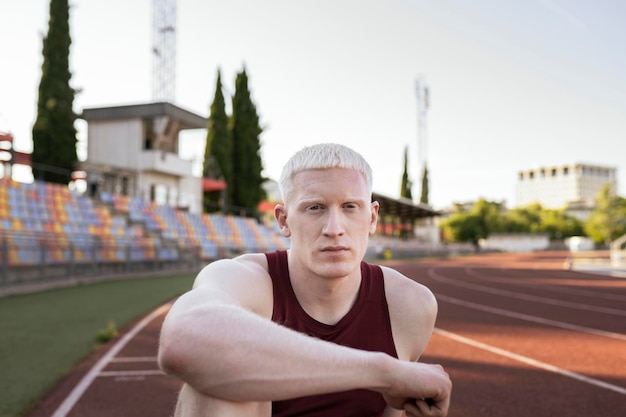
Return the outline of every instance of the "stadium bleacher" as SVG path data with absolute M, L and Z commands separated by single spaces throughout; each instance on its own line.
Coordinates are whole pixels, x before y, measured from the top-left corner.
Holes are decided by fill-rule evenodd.
M 102 262 L 124 261 L 127 256 L 121 248 L 127 247 L 131 241 L 134 247 L 141 248 L 145 253 L 145 259 L 150 258 L 152 249 L 159 244 L 157 240 L 143 235 L 142 229 L 129 227 L 124 218 L 112 216 L 111 212 L 104 207 L 96 206 L 91 198 L 71 192 L 67 187 L 55 184 L 41 182 L 21 183 L 3 179 L 0 188 L 0 232 L 8 258 L 6 263 L 10 266 L 25 266 L 43 263 L 47 265 L 74 262 L 80 263 L 96 260 Z
M 180 248 L 200 248 L 202 260 L 211 260 L 248 251 L 283 249 L 288 246 L 288 241 L 273 230 L 252 219 L 220 214 L 198 214 L 181 211 L 169 206 L 160 206 L 132 197 L 103 193 L 95 200 L 83 194 L 72 192 L 65 186 L 37 181 L 33 183 L 22 183 L 3 178 L 0 182 L 0 254 L 6 258 L 3 263 L 9 267 L 92 262 L 137 262 L 154 260 L 177 261 Z
M 66 186 L 38 181 L 31 183 L 21 183 L 0 177 L 0 286 L 5 285 L 12 280 L 7 273 L 9 267 L 18 270 L 22 267 L 41 270 L 52 266 L 67 267 L 69 273 L 104 271 L 110 265 L 109 272 L 136 270 L 142 266 L 166 264 L 176 266 L 188 261 L 204 263 L 246 252 L 270 251 L 289 248 L 289 240 L 281 235 L 276 222 L 260 223 L 255 219 L 215 213 L 199 214 L 145 201 L 138 198 L 101 192 L 94 198 L 82 193 L 73 192 Z M 415 239 L 399 239 L 384 232 L 385 225 L 379 224 L 377 234 L 371 238 L 367 256 L 381 258 L 392 252 L 394 256 L 434 253 L 432 244 L 422 243 Z M 35 279 L 41 278 L 41 273 Z
M 174 241 L 181 247 L 201 247 L 203 259 L 215 259 L 237 253 L 281 249 L 288 247 L 288 240 L 282 237 L 274 230 L 260 224 L 255 219 L 221 214 L 200 214 L 177 210 L 170 206 L 158 205 L 135 198 L 126 196 L 105 194 L 101 196 L 103 201 L 110 201 L 117 212 L 126 213 L 131 222 L 143 222 L 148 230 L 159 233 L 164 239 Z

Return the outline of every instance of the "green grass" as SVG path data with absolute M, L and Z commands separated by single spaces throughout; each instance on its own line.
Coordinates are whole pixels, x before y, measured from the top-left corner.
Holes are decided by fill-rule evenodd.
M 193 281 L 193 274 L 167 277 L 146 278 L 104 282 L 31 294 L 0 298 L 0 417 L 14 417 L 22 414 L 39 399 L 65 374 L 76 364 L 90 353 L 97 344 L 98 334 L 112 323 L 120 330 L 136 319 L 162 304 L 190 289 Z

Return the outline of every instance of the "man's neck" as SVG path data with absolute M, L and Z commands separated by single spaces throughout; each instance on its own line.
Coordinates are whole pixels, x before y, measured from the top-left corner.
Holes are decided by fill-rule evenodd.
M 356 274 L 339 278 L 327 278 L 300 274 L 296 271 L 290 273 L 292 286 L 297 299 L 302 308 L 314 319 L 325 324 L 333 325 L 340 321 L 352 308 L 358 297 L 361 282 L 360 269 Z

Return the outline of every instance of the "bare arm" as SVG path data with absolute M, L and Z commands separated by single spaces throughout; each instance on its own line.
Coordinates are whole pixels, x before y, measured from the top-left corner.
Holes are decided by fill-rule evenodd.
M 399 358 L 406 361 L 418 361 L 428 343 L 433 331 L 438 311 L 436 299 L 429 289 L 392 269 L 383 267 L 385 278 L 385 289 L 388 302 L 394 340 Z M 428 408 L 428 413 L 447 412 L 449 405 L 449 391 L 446 396 L 442 396 L 439 400 L 429 399 L 428 403 L 419 397 L 387 398 L 388 402 L 396 407 L 403 403 L 407 416 L 422 415 L 424 410 Z M 390 406 L 386 411 L 384 417 L 405 416 L 400 411 Z M 428 365 L 436 367 L 438 365 Z
M 427 365 L 399 361 L 383 353 L 367 352 L 322 341 L 293 331 L 270 321 L 266 303 L 257 300 L 268 296 L 268 281 L 271 298 L 271 283 L 256 268 L 243 265 L 237 261 L 221 261 L 218 265 L 203 271 L 194 290 L 184 295 L 174 304 L 162 328 L 159 362 L 164 370 L 178 377 L 204 395 L 234 401 L 269 401 L 360 388 L 376 390 L 388 396 L 405 396 L 413 398 L 427 398 L 445 395 L 447 376 Z M 208 276 L 220 273 L 224 279 L 216 280 Z
M 418 361 L 428 343 L 433 331 L 438 311 L 437 301 L 431 291 L 424 286 L 408 278 L 394 269 L 383 267 L 385 278 L 385 290 L 388 303 L 393 335 L 399 358 L 403 360 Z

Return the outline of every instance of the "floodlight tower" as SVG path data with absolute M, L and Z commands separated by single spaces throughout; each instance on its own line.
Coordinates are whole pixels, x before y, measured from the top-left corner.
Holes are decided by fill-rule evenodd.
M 429 105 L 429 90 L 425 82 L 424 77 L 420 75 L 416 81 L 417 111 L 418 109 L 418 164 L 420 171 L 417 175 L 421 175 L 421 182 L 422 188 L 420 198 L 420 203 L 428 204 L 428 198 L 429 190 L 427 168 L 427 155 L 428 151 L 427 147 L 428 143 L 426 121 L 427 123 L 427 113 Z
M 152 67 L 153 71 L 152 76 L 152 100 L 158 102 L 163 101 L 173 103 L 175 99 L 176 55 L 176 0 L 153 0 L 153 23 L 152 27 L 153 57 Z
M 427 131 L 426 127 L 427 117 L 427 112 L 429 105 L 429 91 L 423 76 L 421 74 L 416 81 L 416 89 L 418 125 L 418 164 L 422 170 L 426 166 L 427 160 Z

